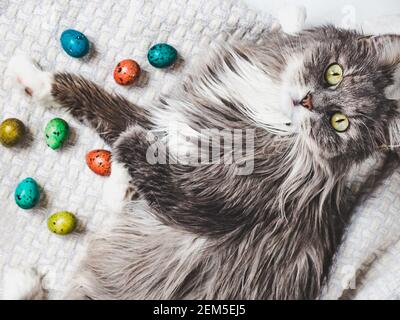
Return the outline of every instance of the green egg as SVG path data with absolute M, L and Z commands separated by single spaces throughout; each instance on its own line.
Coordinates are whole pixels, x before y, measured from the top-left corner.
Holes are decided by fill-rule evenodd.
M 13 146 L 14 145 L 21 141 L 24 135 L 25 131 L 25 127 L 23 123 L 19 120 L 15 118 L 11 118 L 4 120 L 0 125 L 0 140 L 1 144 L 7 147 Z
M 55 150 L 61 148 L 63 144 L 67 139 L 69 135 L 69 126 L 66 121 L 60 118 L 53 118 L 47 125 L 45 129 L 45 133 L 46 143 L 51 149 Z
M 32 178 L 26 178 L 19 183 L 17 187 L 14 195 L 15 201 L 18 206 L 23 209 L 30 209 L 34 207 L 38 203 L 40 199 L 40 191 L 37 182 Z
M 52 214 L 48 219 L 48 227 L 50 231 L 59 235 L 65 235 L 70 233 L 73 232 L 76 226 L 76 219 L 75 215 L 70 212 L 66 211 L 62 211 Z

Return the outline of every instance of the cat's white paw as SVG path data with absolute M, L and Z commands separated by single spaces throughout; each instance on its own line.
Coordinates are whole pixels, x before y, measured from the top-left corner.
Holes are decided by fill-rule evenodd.
M 117 212 L 121 212 L 124 206 L 126 193 L 131 179 L 127 169 L 120 163 L 116 162 L 112 163 L 111 175 L 107 179 L 104 185 L 103 192 L 103 199 L 105 204 L 110 211 Z
M 7 300 L 30 300 L 45 299 L 45 291 L 42 286 L 42 277 L 33 269 L 24 270 L 18 269 L 5 269 L 3 277 L 3 290 L 2 299 Z
M 52 74 L 48 72 L 42 71 L 30 57 L 23 53 L 18 53 L 12 57 L 9 62 L 6 70 L 5 75 L 12 83 L 24 90 L 25 93 L 36 100 L 43 102 L 51 102 L 51 91 L 53 80 Z

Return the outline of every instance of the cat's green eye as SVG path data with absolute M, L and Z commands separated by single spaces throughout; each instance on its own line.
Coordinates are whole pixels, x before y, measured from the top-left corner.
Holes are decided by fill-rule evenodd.
M 347 117 L 343 114 L 340 112 L 336 112 L 331 118 L 331 124 L 334 129 L 339 132 L 343 132 L 347 130 L 349 126 L 349 121 Z
M 336 85 L 342 81 L 343 77 L 343 68 L 339 65 L 340 64 L 334 63 L 330 65 L 325 72 L 325 80 L 330 86 Z

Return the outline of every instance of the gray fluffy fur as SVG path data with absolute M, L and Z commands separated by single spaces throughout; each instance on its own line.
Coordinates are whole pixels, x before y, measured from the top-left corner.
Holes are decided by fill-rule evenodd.
M 114 158 L 127 168 L 140 199 L 129 203 L 112 228 L 93 240 L 76 278 L 76 286 L 69 292 L 68 298 L 113 299 L 312 299 L 317 298 L 349 217 L 346 202 L 345 183 L 349 168 L 380 151 L 380 145 L 391 143 L 398 134 L 389 128 L 397 129 L 397 101 L 386 98 L 385 89 L 394 83 L 394 71 L 399 61 L 398 38 L 393 36 L 367 37 L 356 32 L 340 30 L 329 26 L 309 30 L 295 36 L 269 33 L 261 44 L 238 43 L 225 45 L 197 72 L 172 93 L 146 109 L 131 104 L 123 98 L 112 96 L 85 79 L 65 73 L 56 74 L 52 89 L 54 100 L 78 118 L 94 127 L 105 140 L 112 145 Z M 159 112 L 179 112 L 194 131 L 206 128 L 255 129 L 254 172 L 250 175 L 238 175 L 235 165 L 214 164 L 195 166 L 180 164 L 149 164 L 146 160 L 147 141 L 146 132 L 156 126 L 153 116 Z M 256 68 L 278 85 L 289 58 L 299 53 L 305 58 L 298 81 L 312 87 L 314 108 L 298 133 L 275 134 L 242 111 L 240 99 L 221 81 L 227 72 L 239 73 L 238 69 L 245 64 Z M 351 70 L 336 89 L 328 88 L 323 78 L 324 70 L 333 61 L 340 61 L 345 70 Z M 330 117 L 334 111 L 341 111 L 349 117 L 352 128 L 340 135 L 330 126 Z

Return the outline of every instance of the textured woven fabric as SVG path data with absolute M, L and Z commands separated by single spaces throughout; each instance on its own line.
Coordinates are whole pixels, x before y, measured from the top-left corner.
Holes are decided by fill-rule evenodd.
M 69 0 L 0 0 L 0 75 L 4 73 L 8 61 L 18 48 L 30 54 L 44 69 L 75 72 L 95 81 L 111 91 L 118 92 L 138 104 L 146 103 L 163 92 L 167 92 L 190 70 L 190 64 L 201 59 L 201 53 L 211 42 L 225 37 L 229 33 L 255 39 L 272 24 L 271 16 L 254 13 L 236 2 L 214 0 L 155 0 L 91 1 Z M 50 289 L 50 298 L 60 298 L 84 252 L 89 236 L 107 222 L 108 212 L 104 211 L 101 196 L 105 178 L 97 176 L 87 168 L 84 160 L 86 152 L 95 148 L 103 148 L 104 144 L 93 131 L 81 125 L 69 116 L 54 110 L 49 111 L 33 103 L 5 81 L 0 81 L 0 101 L 1 119 L 12 117 L 20 118 L 29 129 L 31 141 L 23 147 L 7 149 L 0 146 L 0 276 L 6 267 L 36 267 L 40 273 L 46 273 L 43 284 Z M 59 42 L 60 35 L 67 27 L 82 31 L 94 45 L 95 51 L 88 59 L 74 59 L 64 53 Z M 18 182 L 28 176 L 35 178 L 44 190 L 44 197 L 39 207 L 28 211 L 20 209 L 14 204 L 13 193 Z M 174 70 L 157 70 L 149 65 L 146 58 L 148 48 L 156 42 L 168 42 L 176 47 L 183 60 Z M 71 124 L 72 133 L 67 146 L 59 151 L 54 151 L 47 147 L 44 141 L 44 128 L 48 120 L 60 115 Z M 47 230 L 46 219 L 50 214 L 61 210 L 68 210 L 77 214 L 80 222 L 80 232 L 64 237 L 57 236 Z M 138 61 L 144 71 L 138 86 L 126 88 L 119 86 L 114 82 L 112 74 L 115 64 L 124 58 L 132 58 Z
M 146 104 L 163 92 L 168 92 L 190 70 L 190 66 L 202 58 L 202 53 L 213 41 L 226 38 L 226 32 L 256 40 L 261 33 L 269 29 L 274 20 L 269 16 L 254 12 L 235 2 L 214 0 L 126 0 L 120 1 L 38 0 L 0 0 L 0 75 L 4 74 L 7 62 L 17 49 L 28 52 L 44 69 L 75 72 L 92 79 L 109 90 L 117 92 L 139 104 Z M 94 175 L 86 166 L 84 159 L 86 152 L 92 149 L 106 147 L 93 131 L 81 125 L 69 116 L 56 110 L 45 110 L 28 99 L 2 79 L 0 83 L 0 102 L 1 118 L 18 117 L 28 126 L 30 138 L 24 146 L 10 149 L 0 147 L 0 277 L 6 268 L 13 267 L 27 268 L 34 267 L 41 273 L 45 273 L 44 286 L 50 289 L 50 298 L 60 298 L 84 253 L 90 235 L 107 223 L 110 214 L 105 211 L 101 196 L 105 178 Z M 322 295 L 324 299 L 351 298 L 398 298 L 400 291 L 400 200 L 397 195 L 400 185 L 400 174 L 397 170 L 374 189 L 375 180 L 366 186 L 366 195 L 358 206 L 333 266 L 331 278 Z M 67 56 L 60 47 L 59 36 L 66 28 L 74 28 L 84 32 L 95 46 L 95 52 L 90 57 L 79 60 Z M 178 49 L 183 61 L 174 70 L 156 70 L 147 63 L 146 56 L 147 50 L 153 43 L 167 41 Z M 13 193 L 18 182 L 28 176 L 34 177 L 42 187 L 44 196 L 39 207 L 28 211 L 20 209 L 14 204 Z M 72 133 L 67 146 L 59 151 L 49 150 L 44 141 L 44 127 L 50 119 L 59 115 L 71 124 Z M 132 58 L 138 61 L 144 70 L 138 86 L 126 88 L 116 85 L 111 74 L 115 65 L 122 58 Z M 47 230 L 46 220 L 49 214 L 61 210 L 71 210 L 79 217 L 79 232 L 65 237 L 56 236 Z M 380 162 L 375 163 L 371 161 L 354 173 L 353 189 L 356 193 L 373 172 L 379 177 L 382 171 L 371 171 L 370 167 L 379 167 Z M 355 286 L 354 290 L 346 291 L 347 284 Z M 373 31 L 374 24 L 369 23 L 369 30 Z
M 399 165 L 396 161 L 390 164 L 380 159 L 380 161 L 369 160 L 360 168 L 355 169 L 352 179 L 352 190 L 354 194 L 359 194 L 359 200 L 342 243 L 332 265 L 330 278 L 322 294 L 321 299 L 400 299 L 400 200 L 398 196 L 400 184 L 400 171 L 395 168 Z

